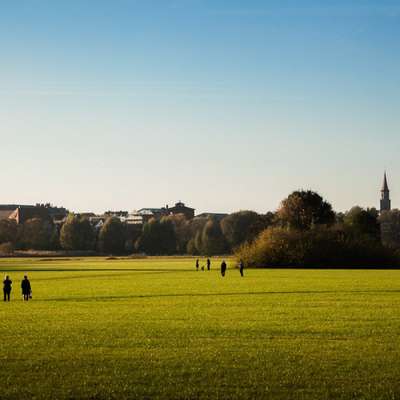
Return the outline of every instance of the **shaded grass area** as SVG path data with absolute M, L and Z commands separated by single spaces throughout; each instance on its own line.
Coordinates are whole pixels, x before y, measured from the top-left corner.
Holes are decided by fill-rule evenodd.
M 171 259 L 109 260 L 91 259 L 45 262 L 38 260 L 0 260 L 0 273 L 8 271 L 15 282 L 12 303 L 0 303 L 1 362 L 0 377 L 1 391 L 0 398 L 76 399 L 165 398 L 171 399 L 202 398 L 351 399 L 395 399 L 400 397 L 399 373 L 400 369 L 400 271 L 388 270 L 247 270 L 245 278 L 240 278 L 238 271 L 230 269 L 223 280 L 214 264 L 211 272 L 195 272 L 193 259 Z M 17 287 L 25 271 L 31 277 L 34 301 L 27 304 L 22 302 Z

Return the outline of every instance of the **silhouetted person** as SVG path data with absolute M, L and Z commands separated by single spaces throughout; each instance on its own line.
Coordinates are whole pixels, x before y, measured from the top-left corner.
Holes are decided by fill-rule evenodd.
M 31 295 L 31 286 L 30 281 L 29 281 L 27 276 L 25 274 L 24 278 L 21 283 L 21 287 L 24 301 L 28 301 Z
M 211 263 L 210 259 L 208 257 L 207 262 L 207 270 L 210 271 Z
M 198 272 L 199 268 L 199 259 L 197 259 L 196 262 L 196 269 Z
M 224 278 L 226 272 L 227 266 L 226 262 L 223 260 L 221 264 L 221 274 Z
M 243 260 L 240 260 L 239 264 L 239 268 L 240 274 L 243 278 L 244 275 L 244 264 Z
M 12 288 L 12 282 L 9 276 L 5 276 L 5 278 L 3 282 L 3 287 L 4 301 L 10 301 L 10 296 Z

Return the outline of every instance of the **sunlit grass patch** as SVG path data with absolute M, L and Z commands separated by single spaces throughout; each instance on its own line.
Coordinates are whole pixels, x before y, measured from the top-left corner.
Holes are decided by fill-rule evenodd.
M 107 260 L 99 258 L 83 258 L 70 260 L 0 259 L 0 273 L 8 272 L 14 282 L 12 303 L 0 303 L 1 350 L 0 355 L 2 366 L 0 370 L 1 398 L 13 399 L 28 398 L 50 399 L 93 398 L 100 399 L 119 398 L 267 398 L 290 399 L 353 398 L 382 399 L 398 398 L 399 393 L 400 351 L 398 347 L 400 332 L 400 270 L 246 270 L 244 278 L 231 266 L 225 278 L 220 277 L 217 260 L 213 262 L 212 271 L 195 271 L 194 260 L 190 258 L 160 258 Z M 32 280 L 33 302 L 22 303 L 18 283 L 26 271 Z

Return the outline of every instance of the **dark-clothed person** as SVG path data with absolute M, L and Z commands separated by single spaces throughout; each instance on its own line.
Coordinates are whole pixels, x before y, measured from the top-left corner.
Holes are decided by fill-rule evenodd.
M 21 287 L 24 301 L 28 301 L 31 296 L 31 285 L 29 280 L 27 276 L 25 274 L 24 278 L 21 283 Z
M 208 257 L 207 262 L 207 270 L 210 271 L 211 263 L 210 259 Z
M 197 259 L 196 262 L 196 269 L 198 272 L 199 268 L 199 259 Z
M 10 276 L 5 276 L 5 278 L 3 282 L 3 287 L 4 301 L 10 301 L 10 296 L 12 288 L 12 280 L 8 277 Z
M 239 264 L 239 268 L 240 274 L 243 278 L 244 275 L 244 264 L 243 260 L 240 260 Z
M 227 266 L 226 262 L 223 260 L 221 264 L 221 274 L 224 278 L 226 272 Z

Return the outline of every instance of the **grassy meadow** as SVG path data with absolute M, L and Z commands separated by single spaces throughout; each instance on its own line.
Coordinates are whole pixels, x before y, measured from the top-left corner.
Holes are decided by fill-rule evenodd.
M 110 399 L 133 398 L 193 399 L 202 398 L 241 399 L 267 398 L 282 399 L 400 399 L 400 270 L 246 270 L 244 279 L 235 268 L 229 269 L 225 278 L 220 277 L 218 269 L 219 260 L 213 260 L 212 272 L 195 271 L 193 258 L 159 258 L 108 260 L 97 258 L 67 260 L 0 259 L 0 275 L 8 273 L 14 283 L 11 303 L 0 302 L 0 399 L 34 398 L 39 399 Z M 19 285 L 25 271 L 31 279 L 33 297 L 32 302 L 22 303 Z

